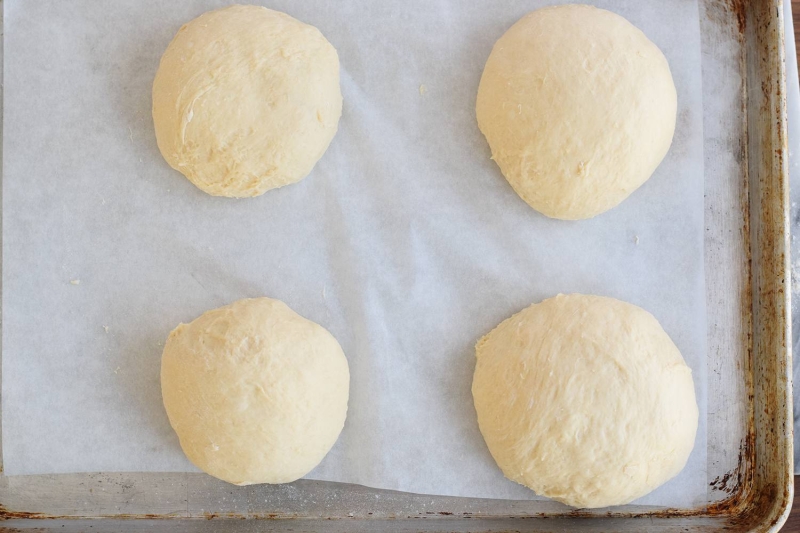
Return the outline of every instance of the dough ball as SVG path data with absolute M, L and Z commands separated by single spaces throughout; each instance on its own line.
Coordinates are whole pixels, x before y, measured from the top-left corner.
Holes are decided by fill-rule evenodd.
M 338 438 L 345 421 L 349 392 L 349 372 L 347 360 L 335 338 L 322 327 L 298 315 L 282 302 L 268 298 L 244 299 L 207 312 L 189 324 L 181 324 L 170 333 L 162 355 L 161 381 L 164 404 L 171 424 L 187 457 L 197 466 L 212 476 L 237 485 L 291 482 L 305 475 L 319 464 Z
M 667 153 L 672 141 L 676 121 L 677 97 L 669 66 L 663 54 L 643 33 L 619 15 L 586 5 L 565 5 L 535 10 L 514 24 L 496 43 L 486 64 L 480 83 L 477 100 L 477 121 L 490 146 L 493 158 L 512 187 L 531 207 L 550 217 L 569 220 L 590 218 L 618 205 L 649 178 Z
M 532 489 L 537 493 L 575 507 L 592 508 L 625 504 L 644 495 L 678 474 L 686 463 L 694 444 L 699 419 L 691 371 L 673 343 L 654 317 L 637 306 L 610 298 L 576 294 L 561 295 L 531 306 L 508 319 L 479 341 L 476 347 L 477 363 L 472 388 L 479 426 L 491 453 L 506 477 Z
M 203 191 L 216 196 L 241 197 L 257 196 L 271 189 L 294 183 L 306 176 L 325 152 L 336 132 L 342 108 L 338 56 L 335 49 L 316 28 L 302 23 L 283 13 L 256 6 L 234 6 L 205 13 L 182 27 L 164 52 L 153 86 L 153 115 L 158 146 L 166 161 Z

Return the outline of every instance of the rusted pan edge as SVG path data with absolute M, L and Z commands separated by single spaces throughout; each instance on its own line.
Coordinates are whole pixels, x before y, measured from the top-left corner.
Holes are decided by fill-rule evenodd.
M 783 9 L 782 0 L 769 0 L 762 2 L 736 2 L 744 11 L 745 31 L 748 164 L 753 311 L 752 390 L 752 441 L 745 454 L 745 471 L 740 488 L 733 497 L 708 511 L 728 513 L 739 528 L 749 531 L 778 531 L 786 519 L 793 499 L 793 452 L 791 358 L 791 307 L 789 285 L 789 195 Z

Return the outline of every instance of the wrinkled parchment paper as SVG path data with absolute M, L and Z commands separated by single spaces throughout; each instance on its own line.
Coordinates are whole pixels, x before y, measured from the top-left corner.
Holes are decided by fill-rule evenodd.
M 695 450 L 682 474 L 638 503 L 684 506 L 706 501 L 705 320 L 703 261 L 703 149 L 698 8 L 695 0 L 610 0 L 593 2 L 626 16 L 662 48 L 670 63 L 679 94 L 678 126 L 671 151 L 652 179 L 617 208 L 590 221 L 567 222 L 545 219 L 521 201 L 502 177 L 476 124 L 474 106 L 479 78 L 494 41 L 524 13 L 554 1 L 412 0 L 403 2 L 275 0 L 263 3 L 318 27 L 340 52 L 344 109 L 337 136 L 311 175 L 300 183 L 245 201 L 206 196 L 166 164 L 157 151 L 150 112 L 152 80 L 161 54 L 180 25 L 223 1 L 123 0 L 101 5 L 94 1 L 7 0 L 5 7 L 3 235 L 2 439 L 6 475 L 100 471 L 193 471 L 168 423 L 160 398 L 159 370 L 162 345 L 172 328 L 210 309 L 244 297 L 271 296 L 332 331 L 347 354 L 353 376 L 347 425 L 333 450 L 309 477 L 419 493 L 525 499 L 534 493 L 502 477 L 480 436 L 470 393 L 475 341 L 505 318 L 532 303 L 562 292 L 596 293 L 631 301 L 655 314 L 693 368 L 702 415 Z

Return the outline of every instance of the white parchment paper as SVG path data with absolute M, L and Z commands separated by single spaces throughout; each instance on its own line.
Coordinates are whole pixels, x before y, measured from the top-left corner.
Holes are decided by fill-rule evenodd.
M 159 376 L 161 347 L 170 329 L 210 309 L 244 297 L 270 295 L 332 331 L 349 358 L 352 380 L 348 422 L 335 448 L 309 477 L 429 494 L 527 499 L 534 493 L 502 477 L 479 434 L 470 391 L 476 340 L 515 311 L 563 291 L 610 295 L 639 305 L 656 315 L 692 367 L 702 413 L 695 450 L 682 474 L 638 503 L 687 507 L 706 501 L 705 314 L 703 271 L 703 149 L 699 24 L 696 0 L 608 0 L 592 2 L 626 16 L 662 48 L 670 63 L 679 94 L 678 126 L 672 150 L 650 181 L 617 208 L 588 222 L 548 220 L 525 205 L 503 179 L 476 124 L 474 106 L 479 78 L 494 41 L 523 14 L 550 1 L 354 0 L 343 2 L 275 0 L 263 3 L 318 27 L 340 52 L 344 108 L 338 133 L 329 150 L 306 180 L 255 199 L 235 200 L 207 196 L 166 165 L 156 148 L 150 112 L 152 80 L 161 54 L 180 25 L 223 1 L 121 0 L 102 5 L 94 1 L 5 1 L 3 219 L 2 439 L 6 475 L 103 471 L 194 471 L 180 450 L 161 403 Z

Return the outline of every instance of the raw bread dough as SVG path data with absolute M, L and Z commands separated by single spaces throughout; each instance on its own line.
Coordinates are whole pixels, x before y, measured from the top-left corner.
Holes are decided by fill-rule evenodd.
M 505 476 L 543 495 L 576 507 L 591 508 L 625 504 L 644 495 L 678 474 L 686 463 L 693 447 L 698 423 L 698 411 L 691 372 L 674 344 L 653 316 L 639 307 L 612 298 L 574 294 L 561 295 L 531 306 L 508 319 L 479 341 L 476 347 L 477 363 L 472 388 L 479 426 L 490 451 Z
M 569 220 L 590 218 L 616 206 L 648 179 L 668 152 L 675 128 L 677 105 L 676 91 L 667 61 L 659 49 L 639 30 L 619 15 L 587 5 L 566 5 L 540 9 L 529 13 L 510 28 L 496 43 L 486 64 L 480 83 L 477 100 L 477 117 L 479 126 L 489 142 L 493 158 L 512 187 L 531 207 L 550 217 Z
M 345 421 L 349 392 L 349 371 L 347 361 L 336 339 L 322 327 L 298 315 L 281 301 L 267 298 L 244 299 L 207 312 L 189 324 L 181 324 L 170 333 L 162 355 L 161 381 L 164 404 L 171 424 L 187 457 L 198 467 L 213 476 L 237 485 L 291 482 L 305 475 L 319 463 L 337 440 Z
M 258 6 L 235 5 L 201 15 L 181 28 L 163 55 L 153 86 L 153 115 L 158 146 L 166 161 L 198 187 L 211 195 L 234 197 L 258 196 L 268 190 L 296 182 L 306 176 L 325 152 L 336 132 L 342 108 L 338 56 L 335 49 L 316 28 L 302 23 L 285 14 Z

